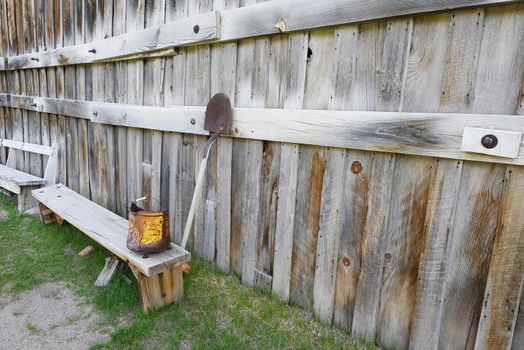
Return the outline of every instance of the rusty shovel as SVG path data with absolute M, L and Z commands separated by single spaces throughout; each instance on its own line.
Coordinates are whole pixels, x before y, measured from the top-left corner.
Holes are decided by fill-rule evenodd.
M 232 114 L 231 104 L 228 96 L 223 93 L 218 93 L 212 97 L 207 106 L 205 114 L 204 129 L 212 134 L 206 142 L 203 156 L 198 173 L 190 209 L 184 230 L 181 246 L 185 249 L 194 218 L 196 208 L 199 204 L 199 200 L 201 196 L 203 187 L 203 183 L 205 176 L 208 158 L 211 147 L 221 135 L 230 133 Z

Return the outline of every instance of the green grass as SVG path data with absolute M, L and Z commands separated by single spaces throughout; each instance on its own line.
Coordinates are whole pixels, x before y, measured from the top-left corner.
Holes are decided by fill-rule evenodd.
M 69 225 L 59 226 L 55 224 L 43 226 L 38 219 L 17 214 L 15 205 L 0 194 L 0 210 L 6 210 L 10 216 L 0 224 L 0 292 L 18 293 L 48 282 L 61 282 L 83 297 L 86 303 L 94 304 L 105 320 L 104 325 L 117 325 L 109 343 L 95 345 L 96 349 L 160 348 L 165 349 L 289 349 L 374 349 L 373 345 L 355 340 L 342 330 L 324 325 L 313 318 L 309 312 L 283 303 L 266 293 L 241 285 L 236 277 L 221 273 L 211 264 L 196 258 L 191 261 L 192 273 L 185 277 L 185 298 L 181 303 L 168 306 L 147 316 L 141 311 L 135 280 L 130 284 L 121 273 L 107 287 L 97 288 L 92 285 L 104 263 L 104 258 L 110 254 L 82 233 Z M 76 253 L 88 245 L 94 245 L 95 251 L 86 257 L 80 258 Z M 32 324 L 27 324 L 28 331 L 37 331 Z

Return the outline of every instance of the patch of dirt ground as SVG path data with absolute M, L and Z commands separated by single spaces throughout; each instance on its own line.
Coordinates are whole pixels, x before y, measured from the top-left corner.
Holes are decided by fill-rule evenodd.
M 92 306 L 85 304 L 82 299 L 74 295 L 72 291 L 63 285 L 54 283 L 50 283 L 15 296 L 5 294 L 0 296 L 0 318 L 2 325 L 0 329 L 0 349 L 89 349 L 92 345 L 109 340 L 111 329 L 101 326 L 101 316 L 96 313 Z

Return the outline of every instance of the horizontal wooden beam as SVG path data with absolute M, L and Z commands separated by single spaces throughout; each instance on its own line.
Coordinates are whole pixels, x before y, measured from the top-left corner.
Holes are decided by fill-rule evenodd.
M 460 151 L 464 128 L 471 127 L 515 131 L 524 133 L 524 117 L 507 115 L 383 112 L 308 110 L 293 110 L 246 108 L 234 108 L 231 137 L 301 144 L 305 144 L 383 152 L 520 165 L 524 165 L 524 141 L 521 142 L 519 156 L 513 159 Z M 24 96 L 0 94 L 0 106 L 25 109 L 38 112 L 50 113 L 88 119 L 95 123 L 165 131 L 207 135 L 204 127 L 205 107 L 189 106 L 158 107 Z
M 232 41 L 252 37 L 275 34 L 281 32 L 291 32 L 372 20 L 468 7 L 517 2 L 517 0 L 373 0 L 366 1 L 360 0 L 290 0 L 286 1 L 275 0 L 225 11 L 209 13 L 176 21 L 161 25 L 90 43 L 31 54 L 8 57 L 5 69 L 19 69 L 91 63 L 117 60 L 176 55 L 174 47 L 200 44 L 209 41 L 217 42 Z M 195 25 L 199 25 L 198 32 L 195 34 Z
M 23 151 L 35 153 L 44 155 L 51 156 L 53 152 L 53 147 L 36 144 L 19 141 L 15 140 L 5 139 L 0 138 L 0 147 L 6 147 L 15 149 Z
M 89 43 L 36 53 L 20 55 L 7 58 L 7 69 L 11 70 L 55 66 L 102 62 L 110 60 L 121 59 L 127 56 L 132 56 L 138 53 L 146 53 L 161 49 L 170 48 L 171 55 L 175 54 L 173 47 L 189 45 L 219 38 L 220 18 L 219 13 L 215 11 L 185 19 L 164 24 Z

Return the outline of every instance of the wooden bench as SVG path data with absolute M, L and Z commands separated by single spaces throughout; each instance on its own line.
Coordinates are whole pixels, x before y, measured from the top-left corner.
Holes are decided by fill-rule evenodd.
M 0 147 L 11 148 L 5 165 L 0 164 L 0 187 L 5 189 L 18 195 L 18 212 L 25 212 L 34 207 L 34 202 L 31 197 L 31 190 L 47 184 L 53 184 L 56 182 L 57 162 L 56 155 L 57 149 L 56 144 L 50 147 L 46 146 L 5 139 L 0 139 Z M 20 156 L 22 151 L 48 156 L 47 164 L 45 170 L 43 178 L 21 171 L 16 169 L 17 160 Z
M 129 250 L 126 246 L 128 227 L 128 221 L 84 197 L 61 184 L 57 184 L 42 188 L 33 190 L 32 195 L 37 200 L 42 222 L 46 224 L 56 220 L 56 215 L 61 220 L 65 220 L 80 230 L 128 264 L 138 281 L 142 307 L 147 314 L 152 308 L 157 308 L 181 299 L 183 295 L 183 288 L 182 263 L 189 261 L 191 257 L 190 253 L 178 246 L 171 243 L 170 249 L 161 253 L 151 254 L 147 257 Z

